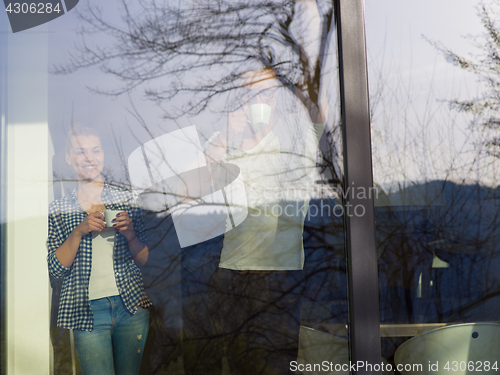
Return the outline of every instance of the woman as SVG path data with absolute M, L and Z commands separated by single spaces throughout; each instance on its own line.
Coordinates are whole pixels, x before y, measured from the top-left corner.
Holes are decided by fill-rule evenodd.
M 141 273 L 137 265 L 143 265 L 148 257 L 142 213 L 136 202 L 136 198 L 131 192 L 113 187 L 103 182 L 102 174 L 104 155 L 99 137 L 94 130 L 86 127 L 76 127 L 70 131 L 67 139 L 65 159 L 75 171 L 78 179 L 78 187 L 70 194 L 52 203 L 49 208 L 48 266 L 51 276 L 57 278 L 64 277 L 59 306 L 57 325 L 74 331 L 75 344 L 83 374 L 115 375 L 138 374 L 148 329 L 150 301 L 144 293 Z M 108 209 L 120 211 L 111 228 L 106 228 L 103 212 Z

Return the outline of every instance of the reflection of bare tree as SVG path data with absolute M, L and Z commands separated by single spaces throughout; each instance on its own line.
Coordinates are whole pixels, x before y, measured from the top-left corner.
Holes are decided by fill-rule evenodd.
M 500 26 L 498 22 L 498 10 L 496 2 L 493 1 L 488 5 L 482 2 L 478 7 L 482 25 L 484 29 L 484 34 L 478 37 L 475 41 L 475 45 L 480 51 L 478 55 L 466 57 L 460 55 L 438 42 L 432 42 L 435 47 L 444 54 L 448 61 L 466 71 L 473 73 L 485 86 L 485 90 L 482 95 L 474 98 L 458 99 L 453 100 L 452 103 L 458 110 L 480 117 L 480 130 L 486 132 L 483 142 L 490 154 L 496 157 L 500 157 L 500 136 L 497 134 L 500 129 L 500 121 L 499 117 L 500 103 L 499 97 L 500 93 L 500 77 L 499 73 L 500 69 Z
M 116 76 L 125 84 L 110 94 L 119 94 L 141 86 L 148 97 L 162 105 L 178 97 L 185 99 L 175 112 L 165 112 L 166 118 L 201 112 L 218 96 L 236 88 L 239 75 L 250 68 L 268 67 L 274 69 L 283 85 L 296 93 L 304 103 L 310 102 L 317 103 L 325 57 L 336 52 L 330 50 L 329 35 L 333 28 L 333 5 L 331 1 L 322 1 L 316 9 L 315 1 L 305 0 L 297 1 L 287 0 L 271 2 L 263 1 L 232 1 L 216 0 L 178 4 L 150 0 L 141 2 L 140 12 L 133 13 L 125 1 L 121 2 L 122 28 L 105 18 L 96 5 L 89 5 L 81 15 L 88 26 L 82 33 L 88 40 L 88 33 L 98 31 L 112 37 L 116 43 L 106 48 L 85 43 L 81 45 L 79 54 L 74 57 L 70 64 L 60 68 L 60 72 L 70 72 L 76 69 L 97 65 L 106 72 Z M 322 30 L 304 40 L 304 32 L 312 26 Z
M 147 98 L 157 103 L 163 110 L 165 118 L 177 118 L 201 113 L 205 110 L 224 111 L 216 102 L 221 98 L 226 100 L 231 110 L 235 104 L 228 100 L 228 95 L 242 86 L 241 74 L 250 69 L 270 68 L 274 70 L 279 81 L 307 110 L 313 122 L 325 122 L 317 116 L 322 97 L 326 96 L 326 76 L 334 73 L 332 61 L 337 52 L 332 49 L 332 36 L 335 25 L 333 15 L 333 0 L 318 1 L 308 0 L 254 1 L 243 0 L 235 1 L 215 0 L 189 2 L 185 4 L 152 0 L 143 1 L 137 9 L 133 9 L 125 1 L 120 0 L 121 27 L 110 21 L 97 5 L 91 4 L 80 14 L 85 23 L 82 33 L 83 41 L 70 63 L 59 67 L 57 71 L 67 73 L 92 66 L 98 66 L 105 72 L 117 77 L 123 84 L 114 90 L 94 87 L 98 92 L 117 95 L 136 89 L 142 90 Z M 327 132 L 321 143 L 322 156 L 322 171 L 332 183 L 340 183 L 338 123 L 327 126 Z M 92 33 L 106 34 L 113 42 L 104 47 L 92 41 Z
M 120 2 L 122 28 L 111 21 L 96 7 L 90 6 L 80 14 L 85 22 L 84 41 L 71 63 L 58 70 L 65 73 L 95 65 L 124 83 L 115 90 L 96 89 L 114 95 L 140 89 L 163 109 L 165 118 L 173 119 L 206 111 L 227 112 L 235 109 L 231 93 L 242 88 L 242 73 L 251 69 L 272 68 L 287 96 L 299 105 L 313 123 L 324 123 L 327 119 L 320 116 L 322 104 L 328 100 L 325 77 L 333 71 L 331 58 L 337 54 L 332 49 L 333 1 L 320 1 L 317 8 L 315 1 L 207 1 L 178 4 L 150 0 L 139 3 L 140 11 L 136 12 L 124 1 Z M 276 334 L 272 317 L 290 311 L 296 321 L 300 319 L 300 302 L 303 297 L 314 307 L 318 301 L 323 308 L 320 314 L 311 313 L 311 319 L 320 325 L 333 319 L 345 324 L 345 278 L 335 274 L 345 274 L 342 243 L 342 220 L 323 216 L 307 220 L 304 233 L 307 260 L 305 269 L 287 284 L 267 275 L 246 275 L 235 285 L 238 289 L 228 289 L 227 279 L 217 269 L 221 237 L 179 251 L 171 219 L 164 205 L 148 214 L 150 227 L 150 260 L 143 269 L 145 282 L 152 299 L 158 303 L 150 338 L 155 341 L 154 349 L 149 356 L 151 372 L 162 373 L 177 354 L 180 337 L 169 329 L 180 326 L 171 313 L 183 300 L 184 328 L 184 360 L 214 365 L 203 373 L 216 372 L 223 362 L 221 356 L 248 356 L 240 363 L 253 364 L 257 370 L 267 358 L 288 350 L 287 356 L 295 349 L 295 327 Z M 338 167 L 340 128 L 337 123 L 328 125 L 328 135 L 322 139 L 322 159 L 320 163 L 325 185 L 341 182 L 341 173 Z M 105 46 L 93 44 L 91 35 L 94 31 L 111 37 L 111 44 Z M 247 350 L 249 337 L 253 341 L 263 343 L 258 350 Z M 329 197 L 316 197 L 315 205 L 323 199 L 328 206 L 336 203 Z M 327 304 L 334 299 L 342 306 L 333 310 Z M 146 191 L 143 196 L 163 195 L 163 191 Z M 300 176 L 303 163 L 297 163 L 297 170 L 290 173 Z M 257 299 L 260 289 L 266 289 L 261 300 Z M 252 374 L 257 372 L 250 367 L 245 370 Z M 333 238 L 337 246 L 330 245 Z M 300 150 L 290 150 L 300 155 Z M 227 104 L 221 106 L 218 99 Z M 177 293 L 182 288 L 183 296 Z
M 141 11 L 137 13 L 122 1 L 122 27 L 117 26 L 92 6 L 81 15 L 86 22 L 85 42 L 71 64 L 60 70 L 66 72 L 97 65 L 124 83 L 115 90 L 105 90 L 98 86 L 98 91 L 116 94 L 139 89 L 162 107 L 166 118 L 202 113 L 206 110 L 229 111 L 233 103 L 223 108 L 217 107 L 217 98 L 227 100 L 230 92 L 238 90 L 240 74 L 250 68 L 271 67 L 283 86 L 312 113 L 321 95 L 321 79 L 328 71 L 327 56 L 334 54 L 328 42 L 333 29 L 332 1 L 318 2 L 322 37 L 312 37 L 309 44 L 300 32 L 308 23 L 300 9 L 307 8 L 308 1 L 194 1 L 176 6 L 173 1 L 160 3 L 153 0 L 140 3 Z M 412 98 L 407 87 L 402 84 L 392 93 L 397 102 L 389 103 L 386 94 L 378 91 L 378 106 L 385 106 L 382 115 L 373 110 L 375 122 L 401 122 L 410 131 L 407 139 L 384 137 L 381 143 L 391 140 L 385 154 L 375 149 L 374 159 L 382 182 L 395 182 L 395 174 L 405 180 L 398 188 L 388 192 L 391 199 L 399 189 L 409 196 L 419 195 L 418 190 L 447 192 L 446 205 L 415 209 L 412 204 L 377 215 L 378 225 L 383 317 L 385 322 L 457 321 L 478 318 L 479 304 L 492 302 L 500 290 L 496 276 L 496 210 L 485 210 L 496 191 L 453 184 L 447 181 L 432 182 L 444 170 L 449 170 L 449 180 L 469 179 L 474 168 L 460 161 L 464 150 L 451 148 L 448 135 L 452 130 L 451 117 L 444 117 L 448 126 L 436 138 L 427 131 L 440 121 L 427 112 L 414 124 L 407 120 Z M 237 316 L 242 306 L 226 304 L 227 282 L 216 272 L 221 238 L 178 251 L 172 222 L 163 208 L 148 214 L 150 220 L 151 259 L 143 270 L 148 291 L 157 303 L 150 334 L 154 344 L 148 357 L 151 373 L 164 373 L 180 354 L 175 308 L 183 302 L 185 324 L 189 321 L 191 341 L 184 341 L 184 359 L 213 365 L 205 374 L 224 366 L 222 358 L 231 337 L 230 347 L 241 353 L 247 344 L 237 331 L 244 330 L 259 333 L 271 328 L 258 319 Z M 341 219 L 321 216 L 307 221 L 304 230 L 306 257 L 305 268 L 294 289 L 285 289 L 284 297 L 300 297 L 307 317 L 301 316 L 302 322 L 325 330 L 333 322 L 345 324 L 346 281 Z M 320 167 L 327 183 L 338 183 L 343 179 L 338 168 L 340 127 L 335 123 L 323 139 Z M 95 31 L 109 35 L 114 43 L 106 47 L 94 45 L 88 33 Z M 269 313 L 281 308 L 278 297 L 266 295 Z M 239 283 L 240 290 L 229 290 L 246 302 L 256 298 L 245 294 L 245 283 Z M 450 264 L 450 268 L 432 268 L 434 253 Z M 265 354 L 248 351 L 249 363 L 258 364 Z M 241 323 L 226 330 L 222 323 L 230 318 Z M 422 161 L 431 143 L 433 151 L 429 164 Z M 256 303 L 245 307 L 246 312 L 263 310 Z M 268 354 L 278 348 L 262 346 Z M 264 281 L 257 277 L 252 289 Z M 459 253 L 458 249 L 470 249 L 471 253 Z M 422 274 L 421 297 L 417 294 Z M 381 86 L 389 84 L 380 75 Z M 272 342 L 271 336 L 263 336 L 264 341 Z M 322 199 L 329 205 L 336 204 L 330 200 Z M 412 174 L 415 166 L 420 174 Z M 183 297 L 176 291 L 182 287 Z M 320 198 L 310 203 L 320 204 Z M 207 351 L 196 349 L 197 344 Z

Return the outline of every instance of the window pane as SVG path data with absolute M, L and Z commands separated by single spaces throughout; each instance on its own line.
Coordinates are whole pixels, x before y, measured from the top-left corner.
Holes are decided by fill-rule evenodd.
M 484 10 L 474 1 L 463 2 L 458 8 L 454 2 L 407 2 L 386 1 L 366 3 L 367 40 L 371 97 L 374 180 L 380 191 L 376 204 L 376 236 L 378 245 L 382 356 L 393 363 L 424 365 L 416 372 L 437 371 L 427 367 L 439 360 L 440 372 L 447 362 L 468 363 L 496 359 L 487 348 L 494 345 L 490 333 L 498 329 L 498 325 L 468 324 L 496 321 L 498 298 L 498 232 L 498 188 L 498 161 L 496 111 L 498 106 L 496 82 L 498 58 L 493 52 L 498 45 L 487 32 L 488 20 L 493 20 L 492 30 L 497 30 L 493 5 L 486 5 Z
M 8 142 L 13 142 L 5 166 L 13 189 L 6 210 L 14 214 L 7 224 L 27 245 L 12 244 L 1 250 L 17 263 L 7 270 L 9 296 L 37 294 L 45 315 L 32 313 L 47 323 L 38 325 L 37 339 L 46 341 L 37 348 L 44 373 L 80 373 L 82 367 L 95 373 L 115 355 L 115 367 L 127 359 L 144 374 L 290 373 L 325 361 L 341 365 L 348 362 L 346 269 L 344 251 L 340 126 L 335 31 L 332 1 L 227 2 L 218 0 L 201 2 L 78 2 L 74 10 L 65 0 L 66 13 L 41 26 L 9 35 L 9 88 L 16 96 L 9 97 Z M 129 337 L 120 336 L 121 329 L 113 327 L 113 346 L 97 346 L 97 326 L 108 329 L 100 309 L 118 313 L 117 326 L 138 329 Z M 26 342 L 21 330 L 30 330 L 37 319 L 10 320 L 18 310 L 35 311 L 15 297 L 8 299 L 9 324 L 19 324 L 19 343 Z M 17 349 L 7 371 L 14 373 L 32 353 Z M 26 234 L 20 219 L 33 217 L 36 236 Z M 119 230 L 111 227 L 113 210 L 121 214 L 116 218 Z M 149 329 L 138 328 L 149 312 Z M 23 98 L 31 100 L 29 110 L 21 106 Z M 28 267 L 22 259 L 33 258 Z

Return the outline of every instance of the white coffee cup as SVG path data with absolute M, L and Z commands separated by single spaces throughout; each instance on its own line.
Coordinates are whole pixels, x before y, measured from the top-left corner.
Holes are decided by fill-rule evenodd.
M 262 124 L 267 126 L 270 122 L 272 109 L 268 104 L 262 103 L 258 103 L 251 105 L 249 109 L 250 113 L 250 120 L 252 125 Z
M 105 210 L 103 213 L 105 218 L 106 226 L 107 227 L 113 227 L 113 219 L 115 219 L 118 213 L 119 213 L 124 211 L 114 210 Z

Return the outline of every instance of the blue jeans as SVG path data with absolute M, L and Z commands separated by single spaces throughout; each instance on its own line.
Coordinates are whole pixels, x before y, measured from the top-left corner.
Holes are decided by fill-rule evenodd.
M 139 373 L 141 361 L 149 326 L 149 310 L 140 307 L 135 314 L 131 314 L 126 308 L 120 296 L 117 295 L 90 301 L 94 319 L 94 327 L 93 331 L 74 330 L 75 345 L 83 375 L 135 375 Z

